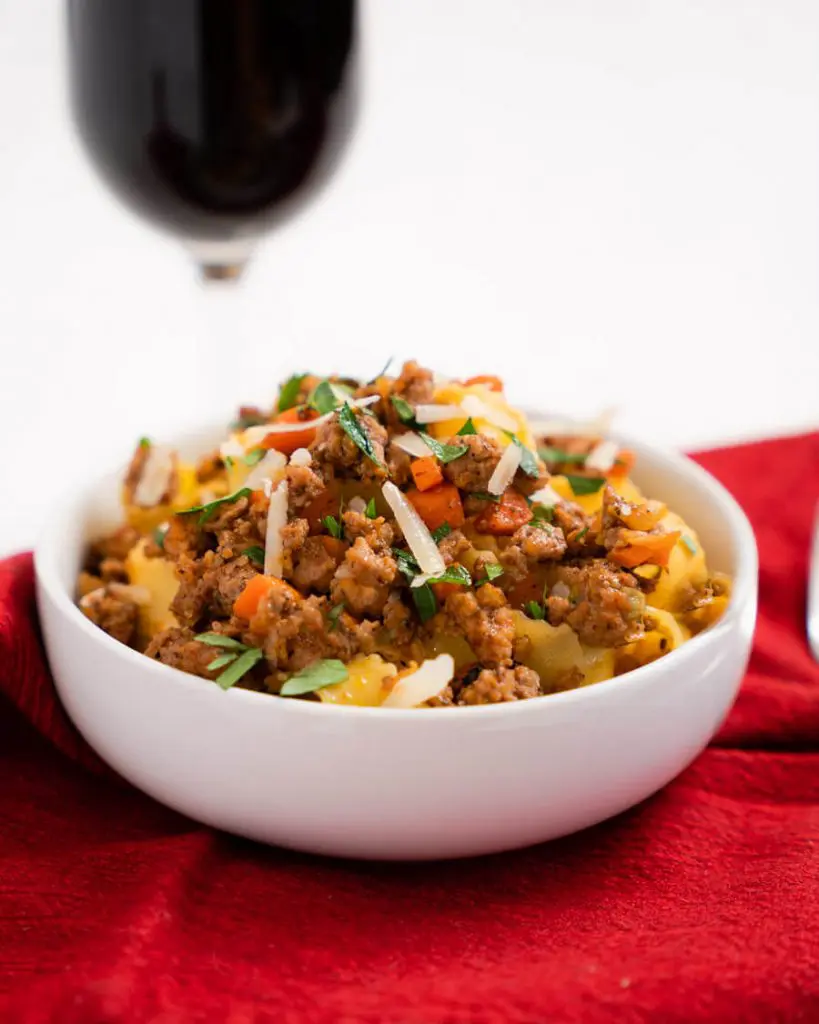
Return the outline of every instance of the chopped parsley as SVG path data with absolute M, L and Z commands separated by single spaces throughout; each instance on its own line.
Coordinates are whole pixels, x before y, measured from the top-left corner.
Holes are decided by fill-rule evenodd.
M 492 581 L 503 575 L 504 571 L 503 567 L 498 563 L 495 562 L 486 564 L 486 576 L 475 584 L 477 588 L 484 584 Z
M 472 582 L 471 577 L 467 569 L 463 566 L 459 564 L 453 564 L 446 568 L 445 572 L 441 575 L 430 579 L 428 583 L 452 583 L 466 586 L 470 586 Z
M 554 518 L 554 506 L 535 505 L 533 508 L 533 517 L 531 521 L 531 525 L 536 527 L 543 528 L 553 522 Z
M 302 383 L 308 375 L 304 373 L 291 376 L 282 386 L 279 395 L 277 406 L 277 411 L 280 413 L 286 411 L 296 405 L 301 389 Z
M 680 539 L 681 541 L 692 555 L 696 554 L 698 550 L 691 537 L 686 534 L 683 534 Z
M 338 627 L 338 621 L 345 607 L 343 602 L 334 606 L 328 613 L 328 619 L 330 623 L 329 631 L 332 632 Z
M 244 554 L 255 564 L 260 567 L 264 567 L 265 555 L 264 549 L 261 546 L 255 545 L 245 549 Z
M 152 538 L 157 547 L 164 551 L 165 543 L 165 539 L 168 529 L 168 525 L 160 525 L 153 531 Z
M 284 697 L 301 695 L 314 692 L 324 687 L 345 681 L 350 676 L 347 668 L 339 659 L 324 659 L 311 665 L 292 676 L 285 682 L 280 691 L 280 695 Z
M 469 417 L 463 425 L 457 432 L 457 436 L 468 436 L 477 434 L 478 432 L 471 417 Z
M 186 515 L 196 513 L 200 513 L 197 525 L 201 526 L 209 520 L 220 506 L 233 503 L 244 497 L 249 497 L 253 493 L 251 489 L 246 486 L 229 495 L 218 499 L 206 504 L 195 506 L 176 512 L 175 515 Z
M 210 670 L 225 669 L 214 681 L 224 690 L 228 690 L 264 657 L 262 649 L 247 646 L 232 638 L 217 633 L 209 632 L 194 637 L 198 642 L 211 646 L 224 649 L 225 653 L 216 657 L 207 667 Z
M 148 437 L 143 436 L 139 439 L 138 446 L 141 448 L 149 448 L 152 443 Z
M 345 402 L 338 411 L 339 423 L 350 438 L 363 453 L 377 465 L 383 468 L 382 464 L 376 456 L 371 439 L 347 402 Z
M 582 454 L 573 454 L 559 448 L 548 446 L 543 446 L 538 449 L 539 456 L 546 462 L 553 464 L 567 463 L 584 464 L 588 457 L 588 453 Z
M 545 617 L 545 611 L 543 606 L 539 603 L 531 599 L 526 605 L 526 609 L 530 617 L 536 620 L 543 620 Z
M 501 504 L 502 495 L 495 495 L 488 492 L 471 492 L 469 496 L 480 500 L 489 501 L 497 504 Z
M 420 587 L 410 589 L 417 610 L 422 623 L 426 623 L 430 619 L 438 612 L 437 601 L 429 583 L 426 583 Z
M 575 543 L 581 541 L 586 535 L 589 531 L 589 526 L 587 525 L 582 529 L 578 532 L 574 539 Z
M 436 544 L 449 535 L 453 531 L 449 523 L 445 522 L 431 533 L 432 538 Z
M 337 539 L 341 539 L 343 532 L 343 524 L 332 515 L 326 515 L 323 520 L 324 525 L 332 537 Z
M 597 493 L 605 484 L 607 480 L 603 477 L 586 477 L 566 474 L 566 478 L 570 485 L 575 496 L 582 496 Z
M 263 448 L 256 448 L 247 453 L 242 460 L 246 466 L 251 467 L 257 465 L 266 454 L 266 450 Z
M 442 463 L 448 463 L 462 457 L 468 450 L 468 446 L 464 445 L 453 445 L 443 444 L 421 430 L 420 435 L 425 444 Z
M 376 498 L 372 497 L 367 504 L 365 511 L 365 515 L 370 519 L 374 519 L 378 516 L 375 499 Z
M 416 428 L 415 411 L 411 405 L 404 399 L 396 395 L 391 395 L 391 402 L 401 422 L 410 427 Z
M 538 464 L 537 458 L 533 452 L 522 443 L 514 433 L 503 431 L 510 439 L 521 451 L 520 470 L 528 476 L 534 478 L 539 478 L 540 474 L 540 468 Z
M 392 552 L 397 564 L 398 568 L 407 578 L 411 579 L 420 574 L 420 568 L 414 556 L 408 551 L 403 549 L 393 548 Z
M 308 405 L 315 410 L 321 415 L 334 411 L 340 403 L 340 401 L 333 387 L 328 380 L 324 379 L 317 384 L 308 398 Z

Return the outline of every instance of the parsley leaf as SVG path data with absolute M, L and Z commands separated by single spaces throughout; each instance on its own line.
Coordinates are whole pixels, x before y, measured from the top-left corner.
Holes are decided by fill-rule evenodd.
M 255 564 L 260 567 L 264 567 L 265 551 L 261 546 L 255 545 L 245 549 L 244 554 Z
M 526 608 L 531 618 L 538 620 L 543 620 L 545 617 L 545 612 L 543 606 L 536 601 L 532 600 L 527 603 Z
M 326 515 L 323 520 L 324 525 L 332 537 L 339 539 L 342 537 L 343 529 L 343 524 L 332 515 Z
M 540 470 L 537 459 L 534 453 L 522 443 L 514 433 L 503 431 L 510 439 L 521 451 L 520 470 L 528 476 L 534 478 L 539 478 L 540 474 Z
M 323 415 L 336 409 L 340 403 L 340 401 L 328 380 L 324 379 L 317 384 L 308 399 L 308 405 L 314 409 L 321 415 Z
M 579 542 L 581 540 L 585 537 L 589 530 L 589 526 L 587 525 L 581 530 L 577 534 L 574 539 L 575 542 Z
M 436 544 L 438 543 L 452 532 L 452 527 L 446 522 L 433 531 L 431 535 Z
M 500 505 L 502 496 L 500 495 L 495 495 L 488 492 L 471 492 L 469 496 L 481 500 L 493 502 Z
M 151 440 L 147 437 L 144 436 L 139 439 L 138 446 L 141 448 L 149 448 L 151 445 Z
M 428 582 L 420 587 L 410 589 L 417 610 L 423 624 L 428 621 L 437 613 L 437 600 Z
M 311 665 L 292 676 L 285 682 L 280 691 L 282 697 L 297 696 L 313 692 L 326 686 L 342 682 L 347 679 L 349 674 L 346 666 L 339 659 L 324 659 Z
M 227 668 L 216 678 L 215 682 L 224 690 L 228 690 L 259 662 L 263 657 L 263 651 L 258 648 L 248 648 L 241 654 L 235 658 Z
M 374 519 L 378 516 L 375 499 L 374 497 L 369 500 L 365 510 L 365 515 L 370 519 Z
M 255 448 L 244 456 L 242 461 L 249 467 L 252 467 L 259 463 L 266 454 L 266 450 L 263 448 Z
M 391 395 L 391 401 L 400 420 L 405 424 L 416 429 L 417 425 L 415 418 L 415 412 L 412 406 L 405 400 L 399 396 L 395 395 Z
M 603 477 L 586 477 L 566 474 L 566 478 L 572 488 L 573 492 L 575 496 L 582 496 L 598 492 L 604 485 L 607 480 Z
M 486 566 L 486 577 L 476 583 L 476 587 L 492 581 L 503 575 L 504 571 L 503 567 L 498 563 L 488 563 Z
M 164 550 L 165 543 L 165 539 L 168 529 L 168 525 L 160 525 L 153 531 L 152 538 L 154 542 L 160 549 Z
M 420 568 L 415 558 L 409 551 L 393 547 L 392 552 L 397 564 L 398 568 L 407 578 L 411 579 L 420 573 Z
M 303 373 L 291 376 L 282 386 L 280 390 L 277 406 L 277 411 L 281 413 L 295 406 L 300 392 L 302 383 L 308 374 Z
M 680 539 L 681 541 L 689 551 L 692 555 L 697 553 L 697 547 L 690 536 L 683 534 Z
M 421 430 L 420 435 L 425 444 L 442 463 L 448 463 L 463 456 L 468 451 L 468 447 L 464 445 L 453 445 L 443 444 Z
M 572 454 L 564 450 L 558 448 L 547 446 L 539 447 L 538 452 L 540 456 L 545 462 L 554 464 L 565 463 L 569 463 L 584 464 L 588 457 L 588 454 Z
M 217 647 L 238 651 L 244 651 L 248 649 L 247 646 L 236 640 L 219 633 L 211 632 L 208 632 L 194 636 L 194 640 L 207 645 Z
M 552 523 L 554 518 L 554 506 L 549 506 L 535 505 L 533 509 L 533 519 L 530 521 L 532 526 L 543 528 L 544 526 Z
M 378 466 L 382 466 L 375 453 L 371 439 L 347 402 L 345 402 L 338 412 L 339 423 L 350 438 L 362 452 Z
M 239 500 L 243 497 L 249 497 L 253 493 L 250 488 L 244 487 L 231 494 L 203 505 L 194 506 L 190 508 L 178 511 L 175 515 L 186 515 L 198 512 L 201 513 L 199 517 L 197 525 L 201 526 L 211 518 L 218 508 L 224 504 L 230 504 Z
M 236 660 L 238 654 L 232 653 L 226 653 L 219 656 L 213 661 L 208 664 L 207 668 L 213 671 L 226 666 Z
M 345 607 L 343 602 L 334 606 L 328 613 L 328 619 L 330 623 L 329 631 L 332 632 L 337 628 L 339 619 Z
M 459 564 L 453 564 L 446 568 L 445 572 L 441 575 L 430 579 L 428 583 L 450 583 L 471 586 L 472 581 L 468 570 L 463 566 Z
M 457 436 L 465 436 L 478 434 L 478 432 L 471 417 L 469 417 L 463 425 L 457 432 Z

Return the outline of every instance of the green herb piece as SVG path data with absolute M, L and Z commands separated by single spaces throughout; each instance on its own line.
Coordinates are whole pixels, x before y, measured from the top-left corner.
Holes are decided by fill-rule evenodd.
M 597 492 L 605 485 L 606 481 L 604 477 L 585 477 L 566 474 L 566 478 L 572 488 L 573 492 L 575 496 L 582 496 L 592 494 Z
M 576 543 L 580 541 L 585 537 L 589 530 L 589 526 L 588 525 L 578 532 L 574 539 Z
M 302 383 L 308 374 L 303 373 L 291 376 L 282 386 L 280 391 L 277 405 L 277 409 L 279 413 L 286 411 L 296 405 L 300 392 Z
M 365 510 L 365 515 L 370 519 L 375 519 L 378 515 L 374 497 L 369 500 Z
M 400 420 L 407 425 L 416 428 L 417 424 L 415 418 L 415 412 L 411 405 L 405 400 L 399 396 L 392 395 L 391 400 Z
M 313 390 L 308 400 L 308 405 L 322 415 L 335 410 L 338 406 L 341 403 L 329 381 L 325 379 L 319 382 Z
M 540 468 L 538 464 L 537 458 L 533 452 L 522 443 L 514 433 L 507 431 L 503 431 L 507 436 L 521 451 L 521 460 L 519 466 L 520 470 L 530 477 L 535 478 L 539 478 L 540 474 Z
M 421 430 L 420 435 L 425 444 L 442 463 L 448 463 L 461 457 L 468 451 L 468 447 L 464 445 L 453 445 L 443 444 Z
M 224 457 L 224 463 L 227 468 L 232 468 L 235 463 L 235 459 L 229 455 Z
M 196 506 L 176 512 L 175 515 L 185 515 L 192 514 L 197 512 L 201 513 L 198 521 L 198 525 L 202 525 L 209 520 L 218 508 L 223 505 L 233 503 L 244 497 L 249 497 L 253 493 L 250 488 L 244 487 L 231 494 L 206 504 Z
M 432 578 L 427 582 L 432 583 L 450 583 L 468 586 L 471 586 L 472 581 L 468 570 L 463 566 L 459 564 L 453 564 L 447 568 L 442 575 Z
M 164 550 L 165 544 L 165 538 L 168 530 L 168 526 L 158 526 L 153 532 L 152 537 L 154 542 L 160 549 Z
M 224 690 L 228 690 L 259 662 L 263 657 L 263 651 L 258 648 L 248 648 L 240 655 L 214 680 Z
M 332 632 L 337 628 L 339 618 L 345 607 L 343 602 L 334 606 L 328 613 L 328 619 L 330 623 L 329 631 Z
M 366 383 L 370 384 L 374 384 L 379 378 L 384 376 L 389 368 L 395 357 L 391 355 L 388 359 L 381 372 L 369 381 Z
M 697 547 L 690 536 L 683 534 L 680 539 L 681 541 L 689 551 L 692 555 L 697 553 Z
M 233 653 L 227 653 L 219 656 L 207 666 L 208 670 L 214 671 L 220 668 L 222 668 L 235 661 L 238 655 Z
M 543 620 L 545 617 L 545 612 L 543 606 L 536 601 L 532 600 L 527 603 L 526 608 L 530 617 L 536 620 Z
M 488 492 L 471 492 L 469 496 L 480 500 L 489 501 L 496 504 L 500 504 L 502 496 L 500 495 L 495 495 Z
M 421 586 L 416 588 L 411 588 L 412 597 L 422 623 L 429 621 L 438 611 L 437 601 L 433 592 L 429 584 L 426 583 Z
M 238 651 L 245 651 L 249 649 L 247 646 L 236 640 L 218 633 L 210 632 L 205 633 L 194 636 L 194 640 L 207 645 L 217 647 Z
M 350 438 L 362 452 L 378 466 L 382 466 L 375 453 L 371 439 L 355 415 L 349 404 L 345 402 L 338 412 L 339 423 Z
M 459 436 L 465 436 L 478 434 L 478 432 L 471 417 L 470 416 L 456 434 Z
M 151 442 L 149 438 L 144 436 L 139 439 L 138 446 L 141 448 L 148 448 L 151 446 Z
M 313 692 L 327 686 L 342 682 L 347 679 L 349 674 L 346 666 L 339 659 L 324 659 L 306 668 L 289 678 L 281 688 L 280 695 L 284 697 L 301 695 Z
M 343 529 L 343 525 L 333 515 L 326 515 L 323 520 L 323 524 L 331 535 L 335 538 L 339 539 L 342 537 Z
M 256 545 L 245 549 L 244 554 L 255 564 L 260 567 L 264 567 L 265 555 L 265 550 L 260 546 Z
M 554 518 L 554 506 L 535 505 L 533 509 L 533 518 L 530 524 L 536 527 L 543 527 L 553 522 Z
M 492 581 L 503 575 L 504 571 L 503 567 L 498 563 L 488 563 L 486 566 L 486 576 L 476 583 L 476 587 Z
M 396 560 L 398 568 L 407 578 L 412 579 L 420 573 L 420 568 L 415 558 L 409 551 L 393 547 L 392 552 Z
M 558 448 L 547 446 L 539 447 L 538 452 L 540 456 L 545 462 L 554 464 L 565 463 L 569 463 L 584 464 L 588 457 L 588 454 L 572 454 L 564 450 Z
M 252 467 L 259 463 L 266 454 L 266 450 L 262 448 L 256 448 L 245 455 L 242 460 L 247 467 Z
M 431 535 L 436 544 L 438 543 L 452 532 L 452 527 L 446 522 L 433 531 Z

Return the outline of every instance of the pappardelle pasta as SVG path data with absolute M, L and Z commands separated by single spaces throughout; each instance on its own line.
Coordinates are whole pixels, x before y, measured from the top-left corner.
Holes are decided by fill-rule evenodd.
M 382 374 L 371 382 L 298 373 L 282 384 L 272 409 L 242 408 L 218 449 L 189 465 L 174 450 L 143 437 L 137 446 L 122 484 L 124 524 L 92 544 L 78 582 L 78 605 L 91 622 L 147 656 L 230 689 L 233 685 L 279 696 L 351 705 L 399 708 L 465 706 L 521 700 L 601 682 L 667 655 L 720 617 L 730 597 L 730 580 L 710 573 L 696 532 L 663 503 L 641 493 L 629 477 L 634 456 L 606 438 L 603 426 L 532 421 L 507 401 L 501 381 L 494 375 L 443 381 L 412 361 L 396 377 Z

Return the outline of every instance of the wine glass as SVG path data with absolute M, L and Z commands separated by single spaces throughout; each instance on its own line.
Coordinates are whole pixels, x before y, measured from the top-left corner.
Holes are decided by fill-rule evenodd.
M 69 60 L 72 105 L 78 130 L 96 167 L 116 195 L 142 216 L 179 237 L 195 259 L 206 280 L 230 280 L 239 277 L 260 235 L 291 216 L 325 184 L 351 135 L 356 107 L 356 0 L 68 0 Z

